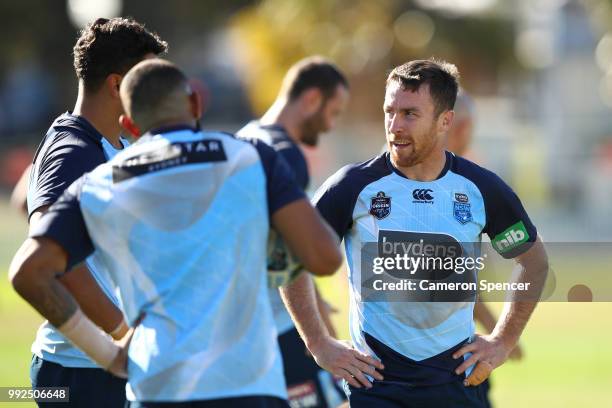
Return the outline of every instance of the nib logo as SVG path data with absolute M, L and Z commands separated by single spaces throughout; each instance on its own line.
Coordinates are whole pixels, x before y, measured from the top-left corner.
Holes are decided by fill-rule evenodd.
M 507 229 L 503 232 L 497 235 L 492 241 L 495 248 L 499 253 L 503 253 L 507 252 L 523 243 L 528 241 L 529 237 L 523 222 L 520 221 Z

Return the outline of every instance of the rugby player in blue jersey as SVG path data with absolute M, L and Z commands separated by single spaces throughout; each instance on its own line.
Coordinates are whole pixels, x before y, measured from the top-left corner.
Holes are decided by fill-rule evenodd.
M 346 390 L 352 407 L 485 407 L 485 401 L 479 385 L 491 372 L 505 361 L 516 344 L 537 303 L 548 269 L 547 255 L 536 230 L 515 193 L 495 174 L 445 150 L 445 136 L 452 122 L 458 86 L 458 74 L 455 65 L 431 60 L 416 60 L 396 67 L 387 78 L 384 109 L 388 151 L 366 162 L 347 166 L 330 178 L 317 193 L 314 200 L 319 211 L 344 241 L 349 267 L 351 309 L 350 326 L 353 346 L 361 352 L 382 360 L 384 379 L 376 378 L 371 367 L 363 368 L 346 358 L 346 352 L 338 351 L 338 344 L 326 334 L 316 314 L 311 312 L 314 296 L 308 288 L 285 290 L 288 307 L 306 344 L 319 363 L 333 372 L 351 373 Z M 475 335 L 473 316 L 474 296 L 457 301 L 421 302 L 361 298 L 368 286 L 368 248 L 380 248 L 388 244 L 432 243 L 437 252 L 439 241 L 443 251 L 459 247 L 462 254 L 474 256 L 483 233 L 490 237 L 493 247 L 504 257 L 516 260 L 518 281 L 530 283 L 528 291 L 520 296 L 515 292 L 490 335 Z
M 27 209 L 31 230 L 36 228 L 41 217 L 70 184 L 85 173 L 111 158 L 124 147 L 125 142 L 120 136 L 119 116 L 123 112 L 119 95 L 119 83 L 129 69 L 144 58 L 165 52 L 167 44 L 154 33 L 147 31 L 143 25 L 133 20 L 121 18 L 106 19 L 100 18 L 83 29 L 74 47 L 74 66 L 78 80 L 78 94 L 74 109 L 59 116 L 53 123 L 37 149 L 30 171 L 27 195 Z M 46 321 L 39 329 L 32 349 L 33 353 L 30 376 L 33 387 L 70 387 L 70 403 L 61 406 L 88 407 L 119 406 L 125 402 L 125 381 L 108 374 L 68 341 L 51 322 Z M 117 338 L 121 338 L 128 329 L 118 306 L 119 302 L 112 290 L 103 270 L 98 267 L 98 260 L 95 254 L 58 279 L 72 293 L 86 314 L 99 326 Z M 39 406 L 55 406 L 51 403 L 40 402 Z
M 146 60 L 134 66 L 121 82 L 121 97 L 127 114 L 120 119 L 124 127 L 136 136 L 146 133 L 140 140 L 74 183 L 40 220 L 14 258 L 10 274 L 14 288 L 70 340 L 109 372 L 128 377 L 127 393 L 133 407 L 187 406 L 192 407 L 286 407 L 286 389 L 276 331 L 267 290 L 266 250 L 269 225 L 273 226 L 304 266 L 317 275 L 330 275 L 342 263 L 337 237 L 308 202 L 282 157 L 262 141 L 245 141 L 222 132 L 200 132 L 198 122 L 201 112 L 199 97 L 190 88 L 187 78 L 174 64 L 161 60 Z M 113 342 L 84 315 L 76 301 L 56 277 L 95 251 L 120 295 L 124 313 L 135 329 L 128 349 Z
M 332 130 L 338 118 L 345 109 L 349 97 L 347 80 L 335 65 L 322 57 L 308 57 L 294 64 L 287 72 L 275 102 L 259 120 L 249 123 L 236 134 L 240 137 L 251 137 L 259 139 L 270 145 L 284 158 L 293 172 L 300 187 L 305 191 L 308 187 L 310 178 L 306 159 L 301 149 L 301 145 L 313 147 L 317 145 L 320 134 Z M 306 350 L 305 346 L 282 301 L 277 287 L 272 287 L 269 292 L 278 332 L 290 406 L 305 408 L 317 408 L 336 407 L 345 400 L 344 394 L 330 373 L 320 368 Z M 269 265 L 269 274 L 294 274 L 300 266 L 293 263 L 290 255 L 275 232 L 271 231 L 268 250 L 270 254 Z M 330 333 L 335 336 L 329 313 L 331 307 L 323 300 L 317 290 L 318 309 Z M 297 279 L 311 279 L 307 275 Z

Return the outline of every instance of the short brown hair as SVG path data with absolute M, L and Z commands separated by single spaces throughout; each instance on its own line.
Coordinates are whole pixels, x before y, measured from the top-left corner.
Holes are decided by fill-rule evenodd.
M 157 125 L 166 120 L 182 115 L 188 106 L 180 101 L 186 100 L 185 96 L 192 92 L 185 74 L 174 64 L 162 59 L 147 59 L 137 64 L 127 73 L 122 82 L 120 90 L 121 98 L 125 111 L 143 131 L 150 130 L 152 126 Z
M 391 82 L 399 82 L 403 89 L 415 92 L 424 84 L 428 84 L 430 93 L 434 104 L 436 116 L 445 111 L 453 109 L 456 101 L 459 84 L 459 74 L 455 65 L 444 61 L 440 61 L 433 59 L 426 60 L 413 60 L 394 68 L 389 75 L 387 79 L 386 86 L 388 87 Z
M 73 49 L 74 59 L 74 67 L 78 78 L 82 80 L 87 90 L 95 91 L 100 87 L 108 75 L 115 73 L 123 75 L 147 54 L 152 53 L 156 55 L 166 52 L 168 44 L 156 34 L 145 29 L 144 25 L 130 18 L 117 17 L 112 19 L 100 18 L 89 24 L 83 29 Z
M 348 89 L 349 85 L 347 79 L 335 65 L 331 61 L 319 56 L 314 56 L 303 59 L 299 61 L 290 68 L 284 78 L 281 90 L 281 94 L 285 95 L 289 101 L 293 101 L 298 97 L 306 90 L 312 88 L 316 88 L 321 91 L 325 99 L 329 98 L 333 96 L 339 83 Z

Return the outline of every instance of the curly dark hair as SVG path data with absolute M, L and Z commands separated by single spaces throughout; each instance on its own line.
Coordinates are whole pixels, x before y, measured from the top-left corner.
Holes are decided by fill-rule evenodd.
M 92 91 L 99 89 L 108 75 L 115 73 L 123 75 L 146 55 L 150 53 L 158 55 L 167 51 L 168 44 L 155 33 L 146 30 L 144 25 L 130 18 L 117 17 L 112 19 L 100 18 L 89 24 L 82 30 L 73 50 L 75 71 L 78 78 L 83 81 L 86 89 Z

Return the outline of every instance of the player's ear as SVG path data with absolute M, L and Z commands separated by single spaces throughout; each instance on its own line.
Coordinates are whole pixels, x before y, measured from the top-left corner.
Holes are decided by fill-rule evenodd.
M 438 119 L 438 129 L 440 133 L 447 133 L 450 128 L 452 124 L 455 112 L 452 110 L 447 110 L 440 114 L 439 118 Z
M 136 138 L 140 137 L 141 136 L 141 132 L 138 126 L 134 123 L 132 119 L 126 115 L 122 114 L 119 118 L 119 123 L 122 128 L 129 134 Z
M 121 81 L 123 77 L 121 75 L 112 73 L 114 74 L 112 74 L 108 75 L 105 80 L 105 85 L 108 90 L 108 91 L 112 97 L 120 99 L 120 87 Z
M 190 111 L 194 119 L 198 120 L 201 118 L 203 110 L 203 103 L 201 98 L 198 92 L 192 90 L 188 97 L 190 107 Z
M 320 89 L 313 87 L 308 89 L 304 90 L 300 98 L 303 104 L 303 111 L 309 116 L 313 114 L 319 110 L 323 101 L 323 95 Z

